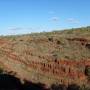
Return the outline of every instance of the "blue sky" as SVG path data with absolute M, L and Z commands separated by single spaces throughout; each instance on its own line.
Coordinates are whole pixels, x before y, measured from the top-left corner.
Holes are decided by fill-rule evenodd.
M 90 24 L 90 0 L 0 0 L 0 35 L 5 34 L 18 34 L 34 32 L 49 31 L 56 30 L 60 29 L 59 30 L 66 28 L 71 28 L 85 26 L 89 26 Z

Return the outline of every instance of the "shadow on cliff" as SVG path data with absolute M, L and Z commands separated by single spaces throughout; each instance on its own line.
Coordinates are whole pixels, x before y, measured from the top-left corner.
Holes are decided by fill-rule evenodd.
M 21 80 L 11 75 L 5 74 L 0 74 L 0 90 L 48 90 L 50 89 L 46 89 L 44 84 L 38 83 L 33 83 L 25 80 L 24 84 L 23 84 L 19 81 Z
M 0 90 L 80 90 L 80 87 L 78 85 L 74 84 L 70 85 L 67 87 L 64 85 L 60 84 L 56 85 L 58 84 L 52 84 L 50 88 L 45 88 L 47 87 L 43 84 L 39 83 L 33 83 L 25 80 L 24 84 L 23 84 L 19 81 L 21 80 L 11 75 L 5 74 L 0 74 Z
M 60 85 L 54 84 L 52 85 L 51 86 L 50 90 L 80 90 L 80 87 L 78 85 L 74 84 L 68 85 L 70 86 L 66 86 L 63 84 L 58 84 Z
M 0 74 L 0 90 L 15 90 L 13 89 L 18 90 L 20 90 L 22 86 L 22 85 L 19 79 L 14 77 L 14 76 L 6 74 Z

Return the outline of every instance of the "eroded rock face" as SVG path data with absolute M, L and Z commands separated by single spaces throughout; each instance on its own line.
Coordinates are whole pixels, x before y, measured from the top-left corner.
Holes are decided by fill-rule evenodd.
M 37 36 L 30 38 L 32 37 L 26 36 L 24 37 L 19 39 L 19 40 L 15 38 L 15 39 L 7 41 L 3 40 L 0 40 L 0 61 L 1 65 L 3 63 L 6 69 L 12 71 L 16 72 L 20 77 L 22 79 L 30 80 L 44 83 L 49 84 L 55 83 L 57 82 L 60 84 L 64 84 L 68 85 L 74 83 L 80 84 L 81 83 L 85 83 L 87 79 L 87 76 L 90 76 L 90 68 L 86 66 L 90 66 L 90 53 L 88 49 L 90 49 L 90 45 L 89 42 L 90 42 L 87 38 L 81 37 L 83 38 L 76 37 L 78 38 L 73 37 L 69 38 L 65 37 L 58 36 L 60 35 L 56 35 L 52 36 L 52 35 L 48 37 L 35 37 Z M 13 74 L 12 72 L 9 73 Z M 87 60 L 88 58 L 89 60 Z
M 64 60 L 60 60 L 58 61 L 54 61 L 46 63 L 42 62 L 31 62 L 33 63 L 29 64 L 29 67 L 35 69 L 33 70 L 38 70 L 38 72 L 43 74 L 43 78 L 44 77 L 48 76 L 51 80 L 53 79 L 57 79 L 58 81 L 58 83 L 65 84 L 67 85 L 72 83 L 73 80 L 73 83 L 82 83 L 80 84 L 85 83 L 86 78 L 87 76 L 85 75 L 89 75 L 89 69 L 88 68 L 84 68 L 85 66 L 90 64 L 90 61 L 86 62 L 88 61 L 83 62 L 85 61 L 74 61 L 70 60 L 72 61 Z M 84 69 L 85 71 L 87 73 L 84 73 Z M 50 81 L 49 78 L 48 80 Z M 66 81 L 65 79 L 66 77 Z

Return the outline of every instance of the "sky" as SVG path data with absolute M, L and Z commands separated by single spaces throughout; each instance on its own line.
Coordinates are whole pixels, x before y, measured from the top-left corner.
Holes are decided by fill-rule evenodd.
M 51 31 L 56 30 L 60 30 L 70 28 L 74 28 L 88 26 L 90 25 L 90 0 L 0 0 L 0 35 L 16 34 L 20 34 L 36 32 Z

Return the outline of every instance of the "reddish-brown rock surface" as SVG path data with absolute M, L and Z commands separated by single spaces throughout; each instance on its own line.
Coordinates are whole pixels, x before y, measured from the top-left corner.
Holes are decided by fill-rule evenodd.
M 68 38 L 70 37 L 64 37 L 64 40 L 62 39 L 63 37 L 58 37 L 57 35 L 49 36 L 50 37 L 43 36 L 42 38 L 37 36 L 31 36 L 33 37 L 26 35 L 28 36 L 23 36 L 8 38 L 4 37 L 0 39 L 0 65 L 2 65 L 4 70 L 11 74 L 15 74 L 15 76 L 20 78 L 22 80 L 29 80 L 35 82 L 39 82 L 44 83 L 48 85 L 55 83 L 64 84 L 68 85 L 69 84 L 75 83 L 79 85 L 81 85 L 89 83 L 89 80 L 87 79 L 89 74 L 87 75 L 85 71 L 86 69 L 86 67 L 90 67 L 90 39 L 78 37 Z M 89 71 L 88 69 L 87 71 Z

